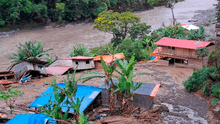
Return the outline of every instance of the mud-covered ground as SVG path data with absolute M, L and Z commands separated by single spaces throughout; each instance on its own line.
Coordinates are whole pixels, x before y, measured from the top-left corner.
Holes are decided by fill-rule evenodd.
M 151 75 L 146 75 L 140 76 L 135 78 L 134 81 L 144 81 L 148 80 L 150 82 L 148 83 L 163 84 L 154 100 L 159 101 L 170 109 L 170 112 L 161 113 L 165 123 L 172 123 L 176 124 L 176 123 L 184 121 L 188 123 L 194 123 L 198 122 L 206 124 L 208 122 L 207 113 L 207 106 L 206 102 L 199 99 L 193 95 L 186 92 L 183 86 L 182 81 L 184 81 L 192 74 L 193 70 L 191 69 L 171 67 L 156 66 L 153 64 L 145 63 L 139 64 L 139 63 L 135 66 L 138 70 L 134 73 L 146 72 Z M 32 103 L 36 98 L 38 96 L 50 86 L 44 84 L 44 82 L 48 82 L 52 81 L 52 76 L 47 78 L 35 81 L 29 82 L 28 85 L 14 84 L 12 86 L 13 88 L 22 90 L 25 94 L 18 98 L 17 102 L 16 102 L 15 114 L 20 113 L 26 109 L 28 109 L 28 105 Z M 100 86 L 104 79 L 94 79 L 85 83 L 85 85 Z M 8 112 L 6 105 L 0 100 L 0 112 Z M 66 75 L 61 76 L 57 76 L 57 82 L 62 82 Z M 75 77 L 78 77 L 84 72 L 78 72 Z M 96 69 L 96 71 L 103 72 L 102 69 Z M 16 112 L 16 110 L 21 110 L 19 111 Z M 22 113 L 27 113 L 26 111 Z M 81 82 L 78 83 L 81 84 Z M 29 109 L 32 110 L 34 109 Z
M 182 81 L 184 81 L 192 74 L 193 70 L 184 68 L 170 67 L 156 66 L 152 64 L 142 63 L 143 64 L 136 64 L 137 72 L 147 72 L 151 75 L 140 76 L 134 79 L 134 81 L 139 81 L 150 80 L 150 83 L 160 83 L 164 86 L 159 90 L 155 100 L 168 107 L 169 112 L 162 112 L 161 114 L 165 124 L 179 124 L 183 123 L 196 124 L 204 124 L 209 123 L 208 116 L 208 107 L 206 102 L 187 92 L 184 88 Z M 30 40 L 35 41 L 41 41 L 45 44 L 45 48 L 53 48 L 54 50 L 50 52 L 52 56 L 57 55 L 60 57 L 64 57 L 68 56 L 68 49 L 70 49 L 76 44 L 83 44 L 87 47 L 91 48 L 103 44 L 108 43 L 112 37 L 112 34 L 105 33 L 92 29 L 92 23 L 84 24 L 76 24 L 78 25 L 69 24 L 65 26 L 57 28 L 55 25 L 51 24 L 42 29 L 27 31 L 18 31 L 15 35 L 6 38 L 0 39 L 0 57 L 1 61 L 0 66 L 0 71 L 6 70 L 10 65 L 11 60 L 6 59 L 14 52 L 17 50 L 18 42 L 23 43 Z M 208 20 L 214 20 L 216 11 L 212 5 L 217 1 L 213 0 L 185 0 L 185 2 L 176 3 L 174 10 L 177 21 L 182 23 L 200 25 L 204 25 L 206 33 L 210 35 L 207 39 L 214 37 L 214 24 L 205 25 Z M 16 89 L 21 89 L 25 94 L 19 98 L 16 104 L 15 114 L 23 113 L 27 113 L 27 110 L 33 111 L 33 109 L 29 109 L 28 105 L 35 100 L 37 96 L 38 96 L 50 86 L 42 84 L 44 83 L 52 81 L 52 77 L 47 78 L 32 82 L 27 85 L 13 84 L 12 87 Z M 149 25 L 152 25 L 152 30 L 159 28 L 163 22 L 167 25 L 171 24 L 171 12 L 169 8 L 163 7 L 158 7 L 148 11 L 139 12 L 135 13 L 141 17 L 141 22 L 145 22 Z M 99 80 L 95 79 L 85 83 L 86 85 L 99 86 L 103 82 L 103 78 Z M 8 109 L 2 101 L 0 101 L 0 112 L 8 112 Z M 66 76 L 57 76 L 57 82 L 62 82 Z M 197 19 L 197 22 L 187 22 L 192 19 Z M 77 77 L 82 74 L 82 72 L 78 72 Z M 100 69 L 96 69 L 96 71 L 103 71 Z

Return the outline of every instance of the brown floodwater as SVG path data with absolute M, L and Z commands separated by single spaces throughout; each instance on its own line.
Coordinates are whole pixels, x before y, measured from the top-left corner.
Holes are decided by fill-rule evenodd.
M 93 47 L 110 42 L 112 36 L 111 34 L 92 29 L 92 24 L 88 24 L 84 25 L 80 24 L 75 26 L 69 25 L 65 27 L 55 28 L 50 28 L 28 31 L 24 31 L 17 34 L 13 36 L 1 39 L 0 40 L 0 57 L 1 61 L 0 66 L 0 71 L 6 70 L 10 65 L 11 60 L 6 59 L 13 54 L 12 53 L 16 52 L 19 42 L 23 43 L 27 41 L 42 41 L 46 48 L 53 48 L 54 50 L 50 52 L 52 56 L 57 55 L 60 57 L 64 57 L 68 56 L 69 51 L 67 50 L 72 48 L 76 44 L 83 44 L 87 47 Z M 190 24 L 188 20 L 192 19 L 196 13 L 196 10 L 201 10 L 214 9 L 213 3 L 214 5 L 218 2 L 215 0 L 185 0 L 185 2 L 180 2 L 176 4 L 174 8 L 175 16 L 178 22 Z M 161 26 L 163 22 L 166 25 L 170 25 L 172 18 L 170 9 L 162 6 L 163 7 L 155 7 L 154 9 L 135 13 L 141 17 L 141 22 L 144 22 L 152 26 L 152 30 L 162 27 Z

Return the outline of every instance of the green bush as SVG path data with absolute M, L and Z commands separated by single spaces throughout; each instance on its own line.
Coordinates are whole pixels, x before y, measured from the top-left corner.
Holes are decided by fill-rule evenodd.
M 204 86 L 205 83 L 208 79 L 207 75 L 210 74 L 211 76 L 214 72 L 215 74 L 216 69 L 213 67 L 209 68 L 203 67 L 203 68 L 197 71 L 194 71 L 192 76 L 189 77 L 187 81 L 184 82 L 184 87 L 189 91 L 196 91 Z
M 129 38 L 128 38 L 124 40 L 123 41 L 118 47 L 118 51 L 121 52 L 123 52 L 127 60 L 131 60 L 130 59 L 135 52 L 135 60 L 140 61 L 145 60 L 149 60 L 150 58 L 150 51 L 146 51 L 148 50 L 144 47 L 143 43 L 144 45 L 144 42 L 139 40 L 133 41 Z
M 83 45 L 78 44 L 78 45 L 73 46 L 73 49 L 68 51 L 70 51 L 69 57 L 70 56 L 72 57 L 77 56 L 90 56 L 90 54 L 88 52 L 87 48 Z
M 99 47 L 95 47 L 90 49 L 90 54 L 94 55 L 92 56 L 102 55 L 106 55 L 113 54 L 117 52 L 117 48 L 113 47 L 113 45 L 111 44 L 104 44 L 106 45 L 102 45 Z
M 212 95 L 218 98 L 220 98 L 220 82 L 217 83 L 211 87 Z

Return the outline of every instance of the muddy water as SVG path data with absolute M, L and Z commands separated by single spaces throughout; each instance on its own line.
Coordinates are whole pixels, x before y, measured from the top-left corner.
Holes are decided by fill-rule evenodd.
M 88 24 L 86 25 L 76 25 L 78 26 L 69 25 L 65 27 L 59 28 L 53 28 L 49 26 L 45 29 L 21 32 L 13 36 L 6 38 L 0 40 L 0 57 L 1 61 L 0 66 L 0 71 L 6 70 L 10 64 L 11 60 L 6 59 L 14 52 L 16 52 L 16 46 L 18 46 L 18 42 L 23 43 L 30 40 L 35 41 L 41 41 L 45 44 L 45 48 L 51 48 L 55 49 L 51 53 L 52 56 L 57 55 L 60 57 L 64 57 L 68 56 L 68 49 L 70 49 L 76 44 L 83 44 L 88 47 L 98 46 L 102 44 L 108 43 L 112 37 L 112 34 L 105 33 L 92 29 L 92 24 Z M 177 22 L 186 23 L 190 19 L 192 19 L 195 14 L 196 10 L 201 10 L 214 9 L 213 3 L 214 4 L 218 2 L 215 0 L 185 0 L 185 2 L 180 2 L 176 4 L 174 9 L 175 15 Z M 152 30 L 156 29 L 160 27 L 163 22 L 166 25 L 170 25 L 172 20 L 171 15 L 171 9 L 164 7 L 155 7 L 157 8 L 147 11 L 139 12 L 135 13 L 141 17 L 141 22 L 147 23 L 148 25 L 152 25 Z

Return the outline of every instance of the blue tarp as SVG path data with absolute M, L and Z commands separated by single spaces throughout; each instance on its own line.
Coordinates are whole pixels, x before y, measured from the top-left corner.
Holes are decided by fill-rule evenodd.
M 157 57 L 154 56 L 153 55 L 150 59 L 151 62 L 153 60 Z
M 49 124 L 58 124 L 54 121 L 52 120 L 54 119 L 43 114 L 20 114 L 16 116 L 7 122 L 6 124 L 46 124 L 46 122 L 49 122 Z
M 78 112 L 83 112 L 94 100 L 96 97 L 101 91 L 101 89 L 97 87 L 90 86 L 84 85 L 78 85 L 78 88 L 76 94 L 76 98 L 77 98 L 81 99 L 85 94 L 84 100 L 82 102 L 80 107 L 80 111 Z M 31 107 L 36 107 L 38 108 L 43 105 L 47 104 L 49 99 L 50 99 L 50 96 L 52 96 L 51 98 L 52 102 L 54 99 L 54 95 L 52 94 L 53 92 L 53 88 L 52 86 L 50 87 L 44 92 L 34 101 L 28 106 Z M 65 84 L 64 83 L 60 83 L 56 85 L 60 86 L 58 87 L 64 88 L 65 86 Z M 67 107 L 62 107 L 62 111 L 67 111 Z M 72 113 L 73 111 L 73 109 L 69 109 L 71 110 L 68 112 Z

